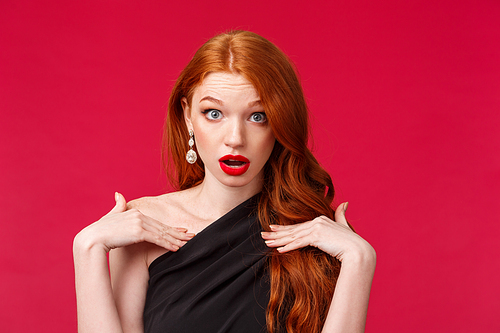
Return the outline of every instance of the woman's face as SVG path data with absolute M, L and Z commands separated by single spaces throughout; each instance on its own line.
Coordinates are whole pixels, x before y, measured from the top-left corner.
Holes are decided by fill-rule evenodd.
M 258 94 L 252 84 L 241 75 L 221 72 L 215 72 L 208 75 L 199 87 L 195 89 L 190 108 L 187 104 L 187 100 L 183 98 L 183 105 L 185 118 L 188 129 L 194 131 L 196 149 L 205 166 L 205 177 L 230 187 L 253 186 L 260 188 L 262 184 L 263 168 L 269 158 L 274 146 L 275 140 L 267 119 Z

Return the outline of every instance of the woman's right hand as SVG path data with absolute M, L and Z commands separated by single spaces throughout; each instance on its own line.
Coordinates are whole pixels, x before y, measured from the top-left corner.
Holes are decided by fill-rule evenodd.
M 187 229 L 170 227 L 143 214 L 138 210 L 134 208 L 127 210 L 127 204 L 125 198 L 120 194 L 116 192 L 115 197 L 116 204 L 111 211 L 99 220 L 83 229 L 75 238 L 75 246 L 82 247 L 88 249 L 97 246 L 101 247 L 107 252 L 115 248 L 122 247 L 142 242 L 147 242 L 152 243 L 171 251 L 176 251 L 195 235 L 191 233 L 187 233 Z

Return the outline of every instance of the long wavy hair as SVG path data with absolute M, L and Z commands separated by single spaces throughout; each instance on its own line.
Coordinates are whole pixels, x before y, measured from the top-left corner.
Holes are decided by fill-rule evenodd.
M 333 219 L 334 211 L 331 206 L 334 195 L 334 190 L 330 176 L 319 164 L 308 147 L 309 131 L 307 106 L 295 68 L 287 56 L 272 43 L 255 33 L 244 31 L 232 31 L 214 37 L 205 43 L 197 52 L 178 78 L 170 96 L 163 140 L 163 158 L 167 174 L 175 188 L 182 190 L 201 184 L 204 177 L 204 164 L 199 158 L 193 166 L 186 163 L 185 158 L 189 135 L 185 124 L 181 100 L 185 96 L 190 105 L 195 88 L 212 72 L 225 72 L 242 74 L 253 85 L 258 93 L 276 141 L 273 151 L 266 165 L 262 192 L 258 206 L 258 216 L 264 230 L 270 230 L 269 224 L 289 225 L 311 220 L 322 214 Z M 268 331 L 272 333 L 279 332 L 320 332 L 324 324 L 340 269 L 340 261 L 313 247 L 306 247 L 299 250 L 281 254 L 274 250 L 270 256 L 270 299 L 266 313 Z

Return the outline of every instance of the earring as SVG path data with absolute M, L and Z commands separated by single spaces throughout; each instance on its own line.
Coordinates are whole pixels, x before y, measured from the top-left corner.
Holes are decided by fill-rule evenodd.
M 194 142 L 194 134 L 193 130 L 189 130 L 189 135 L 190 137 L 188 143 L 190 148 L 186 154 L 186 159 L 188 163 L 193 164 L 195 163 L 197 159 L 197 155 L 195 151 L 193 150 Z

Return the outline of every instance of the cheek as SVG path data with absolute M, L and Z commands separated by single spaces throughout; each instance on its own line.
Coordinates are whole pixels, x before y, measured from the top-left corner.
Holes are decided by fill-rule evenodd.
M 202 131 L 199 127 L 193 126 L 195 131 L 195 148 L 198 153 L 199 157 L 203 161 L 205 162 L 208 157 L 211 153 L 210 149 L 214 146 L 213 142 L 213 138 L 209 133 Z
M 272 152 L 276 141 L 274 137 L 274 135 L 270 134 L 264 139 L 261 145 L 262 149 L 263 153 L 264 152 L 263 156 L 265 156 L 266 161 L 266 163 L 269 158 Z

